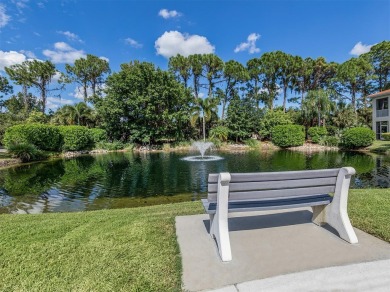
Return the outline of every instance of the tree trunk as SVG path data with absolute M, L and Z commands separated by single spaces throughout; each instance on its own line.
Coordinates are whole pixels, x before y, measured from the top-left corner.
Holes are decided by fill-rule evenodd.
M 283 91 L 284 94 L 283 99 L 283 111 L 286 112 L 286 108 L 287 96 L 287 88 L 285 85 Z
M 85 82 L 83 88 L 84 94 L 83 92 L 84 97 L 84 101 L 86 104 L 88 100 L 87 85 Z
M 46 89 L 44 84 L 41 88 L 41 92 L 42 106 L 42 113 L 45 114 L 46 104 Z
M 203 111 L 203 136 L 204 142 L 206 140 L 205 125 L 205 116 Z
M 28 99 L 27 86 L 25 85 L 23 85 L 23 96 L 24 102 L 25 112 L 27 113 L 29 108 Z

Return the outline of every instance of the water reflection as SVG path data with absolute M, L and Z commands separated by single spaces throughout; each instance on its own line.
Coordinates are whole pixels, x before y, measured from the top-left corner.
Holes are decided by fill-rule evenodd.
M 218 152 L 224 159 L 219 161 L 191 162 L 181 160 L 188 153 L 113 153 L 95 156 L 86 156 L 73 159 L 53 161 L 33 164 L 7 169 L 0 171 L 0 213 L 31 213 L 76 211 L 126 207 L 191 200 L 196 200 L 204 196 L 207 190 L 207 174 L 224 171 L 241 172 L 296 170 L 328 168 L 347 166 L 352 166 L 358 171 L 352 183 L 352 188 L 377 187 L 390 187 L 389 165 L 390 161 L 389 157 L 350 152 L 325 152 L 308 154 L 290 151 L 263 152 L 255 151 L 248 152 L 228 153 Z

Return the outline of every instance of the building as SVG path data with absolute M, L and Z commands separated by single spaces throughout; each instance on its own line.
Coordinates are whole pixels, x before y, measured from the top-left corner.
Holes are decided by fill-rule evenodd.
M 378 140 L 382 138 L 382 134 L 385 133 L 390 132 L 389 124 L 390 125 L 389 107 L 390 89 L 388 90 L 382 91 L 378 93 L 373 94 L 368 97 L 372 99 L 372 128 L 375 133 Z

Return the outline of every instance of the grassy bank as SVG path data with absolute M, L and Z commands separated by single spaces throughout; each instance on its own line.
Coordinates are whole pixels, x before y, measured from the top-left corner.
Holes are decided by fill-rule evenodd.
M 383 154 L 387 154 L 390 149 L 390 141 L 375 140 L 373 144 L 367 148 L 370 151 L 376 153 Z
M 78 213 L 60 213 L 37 215 L 0 215 L 0 291 L 180 291 L 181 281 L 181 265 L 174 224 L 175 216 L 202 213 L 201 203 L 186 202 L 175 204 L 129 209 L 106 210 Z M 349 214 L 354 226 L 385 240 L 390 242 L 390 189 L 379 190 L 351 190 L 349 202 Z

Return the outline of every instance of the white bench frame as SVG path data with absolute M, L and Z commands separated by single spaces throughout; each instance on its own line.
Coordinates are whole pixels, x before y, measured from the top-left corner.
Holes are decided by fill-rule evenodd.
M 347 212 L 347 207 L 348 193 L 351 176 L 355 174 L 355 169 L 351 167 L 344 167 L 339 170 L 336 181 L 335 190 L 332 202 L 326 205 L 311 205 L 313 212 L 312 222 L 318 225 L 327 223 L 336 230 L 341 238 L 352 244 L 359 242 L 350 222 Z M 229 200 L 229 187 L 231 180 L 231 173 L 219 173 L 218 181 L 216 209 L 215 213 L 207 211 L 210 217 L 210 235 L 216 240 L 218 247 L 218 251 L 223 262 L 231 261 L 232 257 L 228 224 L 228 212 L 235 212 L 253 211 L 253 207 L 247 210 L 243 209 L 235 210 L 229 210 L 228 206 Z M 206 209 L 207 200 L 202 200 Z M 238 202 L 236 197 L 235 202 Z M 297 206 L 290 206 L 293 208 Z M 310 171 L 306 171 L 308 174 Z

